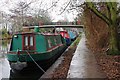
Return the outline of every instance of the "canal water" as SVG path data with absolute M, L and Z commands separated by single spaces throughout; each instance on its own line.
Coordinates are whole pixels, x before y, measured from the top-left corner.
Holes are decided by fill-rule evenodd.
M 41 75 L 41 70 L 39 69 L 34 71 L 30 71 L 21 73 L 13 73 L 11 69 L 8 61 L 7 60 L 6 55 L 9 48 L 10 41 L 6 40 L 2 41 L 0 41 L 0 80 L 2 79 L 2 80 L 6 79 L 4 80 L 8 79 L 6 80 L 22 80 L 20 79 L 25 80 L 35 80 L 39 79 L 42 74 Z
M 10 67 L 5 55 L 6 55 L 7 49 L 8 51 L 9 41 L 6 40 L 4 41 L 1 40 L 0 43 L 0 79 L 5 78 L 9 78 L 10 71 Z

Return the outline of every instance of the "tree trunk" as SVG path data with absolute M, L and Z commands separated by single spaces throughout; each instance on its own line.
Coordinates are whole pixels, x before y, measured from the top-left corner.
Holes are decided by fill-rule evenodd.
M 109 30 L 110 28 L 110 34 L 109 41 L 110 39 L 109 44 L 109 54 L 118 54 L 118 52 L 119 48 L 118 50 L 119 45 L 118 42 L 119 44 L 118 39 L 118 35 L 116 26 L 112 26 L 114 25 L 110 26 Z

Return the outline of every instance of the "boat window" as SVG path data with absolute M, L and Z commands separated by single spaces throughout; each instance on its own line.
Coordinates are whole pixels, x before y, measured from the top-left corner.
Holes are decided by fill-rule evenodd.
M 48 41 L 49 48 L 53 47 L 51 45 L 51 42 L 49 38 Z
M 33 36 L 30 36 L 30 46 L 33 46 Z
M 62 40 L 60 38 L 60 44 L 62 44 Z
M 57 35 L 56 41 L 58 45 L 59 43 L 59 37 Z
M 28 46 L 28 38 L 29 37 L 25 36 L 25 46 Z
M 61 39 L 59 36 L 59 44 L 62 44 Z
M 57 45 L 57 41 L 55 37 L 54 39 L 55 45 Z

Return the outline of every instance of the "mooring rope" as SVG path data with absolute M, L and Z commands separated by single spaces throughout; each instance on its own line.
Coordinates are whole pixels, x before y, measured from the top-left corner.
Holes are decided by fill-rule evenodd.
M 45 74 L 45 70 L 43 68 L 42 70 L 42 66 L 41 68 L 39 64 L 38 66 L 38 64 L 29 53 L 27 50 L 25 50 L 33 61 L 38 67 L 38 68 L 44 72 Z

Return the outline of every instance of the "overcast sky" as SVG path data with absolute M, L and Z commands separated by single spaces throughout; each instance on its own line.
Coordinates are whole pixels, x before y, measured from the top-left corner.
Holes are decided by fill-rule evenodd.
M 76 11 L 70 12 L 65 11 L 65 12 L 60 15 L 61 11 L 62 12 L 61 8 L 63 7 L 63 9 L 65 5 L 66 7 L 66 4 L 70 1 L 68 0 L 0 0 L 0 10 L 2 11 L 6 11 L 4 12 L 10 13 L 9 10 L 10 9 L 14 8 L 16 6 L 14 5 L 21 1 L 29 3 L 29 2 L 33 1 L 33 2 L 30 6 L 31 8 L 35 8 L 36 9 L 40 7 L 41 1 L 42 3 L 42 4 L 41 8 L 46 9 L 47 9 L 53 5 L 54 3 L 52 2 L 58 2 L 56 5 L 56 7 L 52 7 L 52 8 L 48 10 L 51 17 L 52 17 L 53 21 L 57 21 L 62 19 L 63 21 L 66 17 L 69 21 L 73 21 L 77 14 L 77 12 Z M 84 0 L 76 0 L 77 2 L 82 3 L 83 3 Z
M 32 1 L 33 3 L 29 6 L 32 8 L 36 9 L 40 7 L 40 4 L 43 5 L 41 7 L 41 8 L 45 9 L 48 9 L 49 14 L 50 14 L 51 17 L 53 21 L 57 21 L 62 19 L 63 20 L 67 18 L 69 21 L 73 21 L 77 14 L 77 12 L 75 10 L 71 12 L 68 12 L 66 11 L 60 15 L 58 15 L 62 12 L 61 8 L 63 7 L 63 9 L 70 0 L 4 0 L 0 0 L 0 11 L 6 11 L 4 12 L 10 13 L 9 10 L 10 9 L 14 8 L 16 6 L 14 5 L 21 1 L 26 2 L 28 3 Z M 77 4 L 80 4 L 84 2 L 86 0 L 71 0 L 72 1 L 76 1 Z M 52 2 L 58 2 L 56 5 L 56 7 L 51 7 L 53 8 L 49 9 L 48 8 L 52 6 L 54 3 Z M 91 0 L 94 1 L 101 1 L 99 2 L 103 1 L 107 1 L 105 0 Z M 120 0 L 117 0 L 117 2 L 120 2 Z M 116 1 L 114 0 L 108 0 L 111 1 Z M 41 3 L 42 1 L 42 4 Z

